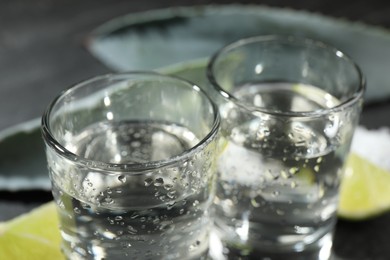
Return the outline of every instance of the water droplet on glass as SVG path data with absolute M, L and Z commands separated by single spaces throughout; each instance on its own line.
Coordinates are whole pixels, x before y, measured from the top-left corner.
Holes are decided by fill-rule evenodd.
M 164 184 L 164 182 L 163 178 L 156 178 L 155 183 L 154 181 L 154 186 L 160 186 Z
M 293 167 L 289 169 L 289 173 L 292 174 L 296 174 L 299 170 L 299 168 L 297 167 Z
M 170 199 L 174 199 L 176 196 L 175 197 L 176 191 L 169 191 L 167 194 L 167 195 Z
M 194 250 L 202 243 L 198 240 L 193 244 L 189 247 L 190 252 L 192 250 Z
M 114 202 L 114 200 L 110 197 L 106 197 L 104 200 L 105 203 L 108 204 L 113 204 Z
M 173 208 L 176 203 L 175 201 L 172 202 L 167 204 L 167 209 L 169 210 Z
M 169 191 L 170 190 L 174 187 L 173 186 L 172 184 L 168 184 L 164 185 L 164 188 Z
M 127 226 L 128 233 L 132 234 L 136 234 L 138 232 L 137 229 L 136 230 L 133 226 L 129 225 L 130 226 Z
M 118 175 L 118 180 L 123 183 L 127 182 L 126 181 L 126 176 L 124 175 L 120 175 L 119 177 Z
M 289 177 L 290 175 L 286 172 L 288 171 L 283 170 L 282 169 L 280 173 L 281 175 L 284 179 L 290 178 Z
M 131 243 L 128 242 L 125 242 L 121 243 L 122 247 L 125 248 L 130 248 L 132 246 Z
M 58 201 L 60 202 L 57 202 L 58 207 L 64 209 L 65 207 L 63 202 L 62 201 Z
M 153 179 L 151 178 L 147 178 L 146 180 L 145 178 L 144 184 L 147 188 L 149 186 L 153 183 Z
M 130 216 L 131 219 L 135 219 L 140 216 L 139 215 L 139 214 L 135 212 Z
M 257 198 L 252 198 L 251 201 L 251 205 L 256 208 L 260 207 L 262 205 L 255 199 Z

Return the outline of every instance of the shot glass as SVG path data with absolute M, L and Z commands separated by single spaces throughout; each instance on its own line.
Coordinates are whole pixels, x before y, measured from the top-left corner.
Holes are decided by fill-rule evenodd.
M 207 71 L 221 115 L 221 131 L 223 138 L 217 163 L 218 175 L 216 198 L 214 202 L 215 228 L 213 243 L 215 248 L 223 248 L 223 254 L 213 256 L 217 258 L 248 257 L 244 259 L 328 259 L 331 254 L 332 234 L 335 225 L 340 181 L 353 134 L 361 112 L 364 87 L 362 75 L 357 65 L 341 51 L 316 41 L 285 36 L 260 36 L 240 40 L 225 47 L 215 54 L 210 61 Z
M 131 72 L 133 73 L 101 76 L 86 81 L 72 87 L 60 95 L 50 104 L 42 119 L 42 130 L 45 143 L 49 173 L 52 183 L 52 190 L 57 206 L 63 243 L 62 248 L 67 259 L 201 259 L 207 256 L 210 225 L 209 209 L 215 192 L 215 153 L 219 124 L 218 109 L 198 86 L 177 78 L 146 72 Z

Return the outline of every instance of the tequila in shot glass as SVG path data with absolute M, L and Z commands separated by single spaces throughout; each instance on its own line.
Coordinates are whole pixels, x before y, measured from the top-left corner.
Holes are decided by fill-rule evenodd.
M 215 191 L 215 152 L 219 121 L 218 109 L 198 86 L 177 78 L 145 72 L 100 76 L 81 83 L 64 92 L 53 101 L 43 116 L 42 129 L 46 147 L 49 173 L 60 220 L 60 228 L 63 240 L 63 252 L 68 259 L 201 259 L 207 257 L 210 223 L 209 210 Z
M 214 254 L 214 258 L 248 257 L 244 259 L 328 259 L 331 251 L 333 229 L 335 224 L 340 180 L 344 163 L 349 151 L 352 136 L 360 115 L 364 86 L 360 70 L 353 61 L 340 51 L 315 41 L 284 36 L 260 36 L 241 40 L 227 46 L 214 55 L 209 64 L 207 71 L 221 115 L 221 131 L 223 138 L 217 165 L 219 178 L 214 206 L 216 239 L 212 240 L 213 247 L 223 246 L 223 255 Z

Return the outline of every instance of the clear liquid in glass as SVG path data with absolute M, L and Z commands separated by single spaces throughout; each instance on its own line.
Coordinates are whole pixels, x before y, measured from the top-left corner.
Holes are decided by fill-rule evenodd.
M 146 172 L 127 174 L 122 172 L 93 170 L 95 165 L 73 167 L 71 162 L 61 164 L 60 160 L 49 162 L 53 187 L 53 193 L 59 208 L 64 253 L 71 259 L 201 259 L 207 255 L 210 220 L 207 210 L 211 203 L 209 186 L 210 176 L 207 161 L 198 160 L 190 159 L 162 168 L 152 168 Z M 115 164 L 124 163 L 143 163 L 162 160 L 179 155 L 199 142 L 194 133 L 184 127 L 164 122 L 132 121 L 113 124 L 103 123 L 93 125 L 71 138 L 72 142 L 66 143 L 65 147 L 75 154 L 91 160 Z
M 331 239 L 329 235 L 334 226 L 338 191 L 343 162 L 347 145 L 340 144 L 337 131 L 339 122 L 336 114 L 325 118 L 303 120 L 299 117 L 276 117 L 271 114 L 256 112 L 249 116 L 238 106 L 227 103 L 221 110 L 225 135 L 221 155 L 218 162 L 219 180 L 217 186 L 217 195 L 214 201 L 215 233 L 225 248 L 231 251 L 238 251 L 240 256 L 265 257 L 272 256 L 273 252 L 287 253 L 280 258 L 291 257 L 288 253 L 307 250 L 312 245 L 320 247 L 319 243 L 324 243 L 323 238 Z M 317 87 L 299 84 L 278 83 L 243 85 L 233 94 L 238 99 L 254 107 L 266 108 L 275 112 L 308 112 L 336 106 L 340 101 Z

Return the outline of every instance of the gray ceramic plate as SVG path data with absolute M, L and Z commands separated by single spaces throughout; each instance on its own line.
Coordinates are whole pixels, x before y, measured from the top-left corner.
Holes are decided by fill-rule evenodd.
M 153 69 L 202 57 L 208 57 L 218 49 L 230 42 L 244 37 L 268 34 L 284 34 L 295 35 L 313 38 L 335 46 L 351 56 L 358 62 L 367 78 L 367 84 L 366 101 L 375 101 L 390 98 L 390 74 L 388 70 L 390 66 L 390 32 L 380 28 L 346 21 L 300 11 L 259 6 L 226 5 L 219 6 L 183 7 L 152 11 L 119 17 L 102 25 L 92 33 L 88 46 L 90 51 L 101 61 L 109 67 L 118 71 L 145 69 Z

